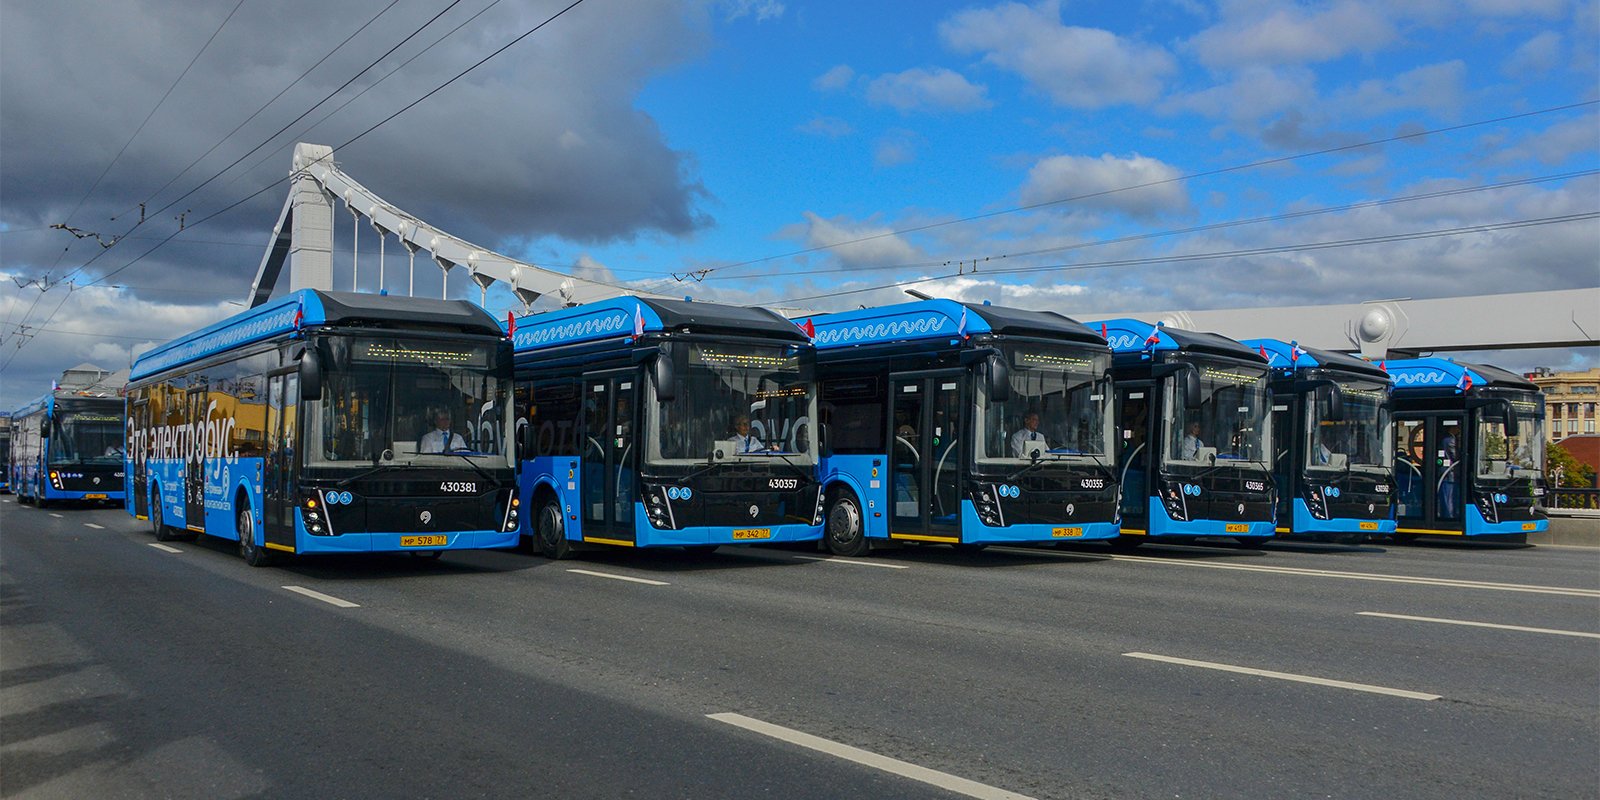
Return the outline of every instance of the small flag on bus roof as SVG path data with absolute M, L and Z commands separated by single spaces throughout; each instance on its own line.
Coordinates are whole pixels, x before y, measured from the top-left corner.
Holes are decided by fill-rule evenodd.
M 970 338 L 967 332 L 967 309 L 963 306 L 959 320 L 957 334 L 964 340 Z
M 816 335 L 814 323 L 809 317 L 798 327 L 811 339 L 815 339 Z
M 1291 341 L 1291 364 L 1297 363 L 1299 357 L 1307 352 L 1298 345 L 1297 341 Z
M 633 337 L 636 339 L 643 335 L 645 328 L 645 324 L 642 312 L 642 304 L 636 303 L 636 310 L 633 323 Z
M 1456 389 L 1458 393 L 1463 393 L 1470 390 L 1473 386 L 1473 382 L 1469 372 L 1463 368 L 1461 377 L 1456 384 Z
M 1160 341 L 1161 330 L 1164 326 L 1164 321 L 1157 321 L 1149 334 L 1143 343 L 1145 349 L 1150 349 Z
M 516 329 L 516 324 L 514 312 L 508 311 L 507 317 L 508 327 L 508 338 L 514 338 Z
M 1103 340 L 1109 341 L 1109 336 L 1107 324 L 1103 322 L 1101 326 L 1101 331 L 1100 331 Z

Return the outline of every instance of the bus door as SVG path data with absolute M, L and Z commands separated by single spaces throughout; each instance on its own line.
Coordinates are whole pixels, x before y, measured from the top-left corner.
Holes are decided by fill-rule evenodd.
M 1297 410 L 1303 409 L 1303 396 L 1291 394 L 1274 398 L 1272 407 L 1271 422 L 1273 455 L 1272 471 L 1277 487 L 1278 504 L 1277 515 L 1279 532 L 1292 529 L 1293 513 L 1293 502 L 1299 491 L 1302 476 L 1300 446 L 1303 436 L 1299 422 L 1303 415 L 1297 414 Z
M 918 536 L 960 540 L 960 491 L 963 462 L 960 435 L 962 373 L 954 371 L 892 378 L 890 382 L 891 443 L 889 456 L 890 470 L 891 535 L 899 537 Z
M 203 531 L 205 526 L 204 507 L 205 493 L 204 432 L 206 428 L 206 415 L 207 391 L 203 388 L 189 390 L 186 397 L 187 419 L 190 432 L 186 442 L 188 450 L 184 467 L 185 525 L 189 530 Z
M 634 542 L 634 499 L 637 494 L 633 413 L 637 374 L 632 370 L 584 378 L 582 465 L 583 531 L 585 540 L 610 539 L 627 543 Z
M 134 514 L 141 519 L 148 518 L 149 508 L 147 464 L 150 447 L 150 417 L 148 399 L 140 399 L 134 403 L 130 416 L 131 431 L 144 433 L 140 440 L 145 443 L 137 450 L 133 449 L 134 437 L 129 436 L 125 444 L 126 460 L 132 464 L 128 477 L 131 482 L 131 498 L 133 502 Z
M 1462 463 L 1465 455 L 1464 416 L 1458 412 L 1399 416 L 1394 421 L 1397 452 L 1395 468 L 1396 490 L 1396 516 L 1400 528 L 1413 527 L 1456 529 L 1461 527 L 1464 510 L 1466 473 Z
M 296 459 L 296 417 L 298 405 L 298 373 L 292 370 L 268 376 L 267 385 L 266 433 L 267 442 L 262 473 L 263 519 L 263 541 L 295 547 L 295 515 L 298 498 L 295 490 L 297 478 Z
M 1125 532 L 1145 533 L 1149 529 L 1149 501 L 1152 469 L 1155 460 L 1150 443 L 1158 440 L 1156 436 L 1158 421 L 1153 411 L 1158 390 L 1151 382 L 1119 383 L 1115 388 L 1118 432 L 1118 449 L 1117 468 L 1122 494 L 1121 507 L 1122 527 Z

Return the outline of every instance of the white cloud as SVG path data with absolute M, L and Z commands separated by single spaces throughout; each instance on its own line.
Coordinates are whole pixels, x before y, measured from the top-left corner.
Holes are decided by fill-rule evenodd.
M 867 100 L 874 105 L 891 107 L 903 113 L 918 111 L 949 111 L 962 112 L 979 110 L 993 105 L 986 96 L 986 87 L 969 82 L 965 77 L 949 69 L 937 68 L 914 68 L 902 72 L 882 75 L 870 80 L 866 90 Z
M 826 92 L 839 90 L 847 87 L 855 77 L 855 71 L 848 65 L 841 64 L 833 67 L 813 80 L 811 85 L 814 90 Z
M 899 166 L 915 160 L 921 140 L 914 132 L 902 129 L 887 131 L 877 142 L 874 151 L 874 162 L 876 166 L 883 167 Z
M 807 247 L 826 248 L 845 267 L 882 266 L 905 263 L 921 258 L 920 251 L 892 228 L 884 225 L 859 222 L 839 217 L 827 219 L 807 210 L 804 214 L 806 222 L 803 226 L 790 226 L 782 234 L 802 236 Z
M 1182 174 L 1177 168 L 1156 159 L 1135 155 L 1125 158 L 1105 154 L 1097 158 L 1086 156 L 1054 156 L 1043 159 L 1032 167 L 1020 191 L 1021 202 L 1026 205 L 1051 202 L 1071 197 L 1085 198 L 1061 206 L 1065 209 L 1089 208 L 1111 210 L 1136 218 L 1151 218 L 1188 209 L 1189 199 L 1183 185 L 1176 180 Z
M 1235 68 L 1253 65 L 1305 64 L 1332 60 L 1351 52 L 1373 52 L 1394 40 L 1397 34 L 1391 22 L 1370 5 L 1348 0 L 1314 10 L 1302 7 L 1275 4 L 1237 5 L 1226 8 L 1227 17 L 1221 23 L 1194 36 L 1186 43 L 1206 66 L 1216 68 Z
M 777 0 L 721 0 L 720 4 L 724 11 L 725 19 L 732 21 L 751 14 L 759 22 L 781 17 L 785 10 L 785 5 Z
M 818 116 L 795 128 L 801 133 L 835 139 L 850 135 L 855 131 L 854 127 L 845 120 L 835 117 L 824 117 Z
M 1166 78 L 1177 71 L 1176 61 L 1165 49 L 1120 37 L 1106 30 L 1063 25 L 1058 2 L 1051 1 L 1030 6 L 1010 2 L 988 9 L 962 11 L 940 25 L 939 32 L 947 46 L 959 53 L 982 53 L 984 61 L 1020 75 L 1059 105 L 1091 109 L 1120 104 L 1144 104 L 1158 98 Z
M 1335 94 L 1329 102 L 1333 104 L 1335 115 L 1353 118 L 1374 117 L 1400 110 L 1419 109 L 1446 118 L 1455 118 L 1466 104 L 1465 82 L 1468 70 L 1465 62 L 1454 60 L 1446 62 L 1418 67 L 1385 80 L 1365 81 L 1353 88 Z
M 1526 77 L 1532 74 L 1543 74 L 1553 69 L 1560 63 L 1563 41 L 1561 35 L 1554 31 L 1545 31 L 1534 36 L 1518 47 L 1506 61 L 1502 68 L 1502 72 L 1511 78 Z
M 1189 111 L 1214 119 L 1229 119 L 1236 127 L 1249 128 L 1261 120 L 1292 110 L 1315 105 L 1318 97 L 1314 73 L 1302 67 L 1273 67 L 1251 66 L 1238 71 L 1226 81 L 1202 90 L 1176 96 L 1162 105 L 1161 110 L 1168 113 Z

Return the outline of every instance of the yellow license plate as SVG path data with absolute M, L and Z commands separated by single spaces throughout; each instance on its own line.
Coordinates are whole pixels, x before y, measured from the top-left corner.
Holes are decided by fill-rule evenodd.
M 1365 531 L 1374 531 L 1379 529 L 1379 523 L 1375 522 L 1359 522 L 1359 529 Z
M 108 495 L 104 493 L 88 493 L 83 496 L 84 499 L 97 500 L 101 500 L 108 499 Z
M 448 543 L 448 537 L 444 535 L 419 535 L 417 536 L 402 536 L 400 540 L 401 547 L 414 547 L 443 546 Z
M 1230 533 L 1249 533 L 1249 525 L 1241 523 L 1231 523 L 1225 525 L 1225 532 Z
M 1535 531 L 1537 527 L 1536 523 L 1525 523 L 1521 526 L 1523 531 Z
M 736 529 L 732 531 L 732 539 L 736 541 L 743 540 L 753 540 L 770 539 L 772 534 L 770 529 L 764 528 L 758 529 Z
M 1084 529 L 1080 527 L 1057 527 L 1052 529 L 1052 537 L 1057 538 L 1072 538 L 1084 536 Z

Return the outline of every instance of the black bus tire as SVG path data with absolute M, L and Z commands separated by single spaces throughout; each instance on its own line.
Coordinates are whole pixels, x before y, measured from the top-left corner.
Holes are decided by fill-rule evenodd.
M 159 542 L 175 541 L 180 538 L 173 529 L 165 524 L 164 517 L 164 506 L 158 502 L 153 502 L 150 507 L 150 520 L 155 539 Z M 154 496 L 159 497 L 158 493 Z
M 265 567 L 273 561 L 272 554 L 257 539 L 258 534 L 250 506 L 245 503 L 238 506 L 236 516 L 240 555 L 249 567 Z
M 557 501 L 551 499 L 541 507 L 535 525 L 535 536 L 539 551 L 548 558 L 555 560 L 570 559 L 574 550 L 564 534 L 564 521 L 561 509 Z
M 839 490 L 830 500 L 825 521 L 825 540 L 828 550 L 836 555 L 851 557 L 865 555 L 871 548 L 864 531 L 864 520 L 859 503 L 853 494 L 846 490 Z

